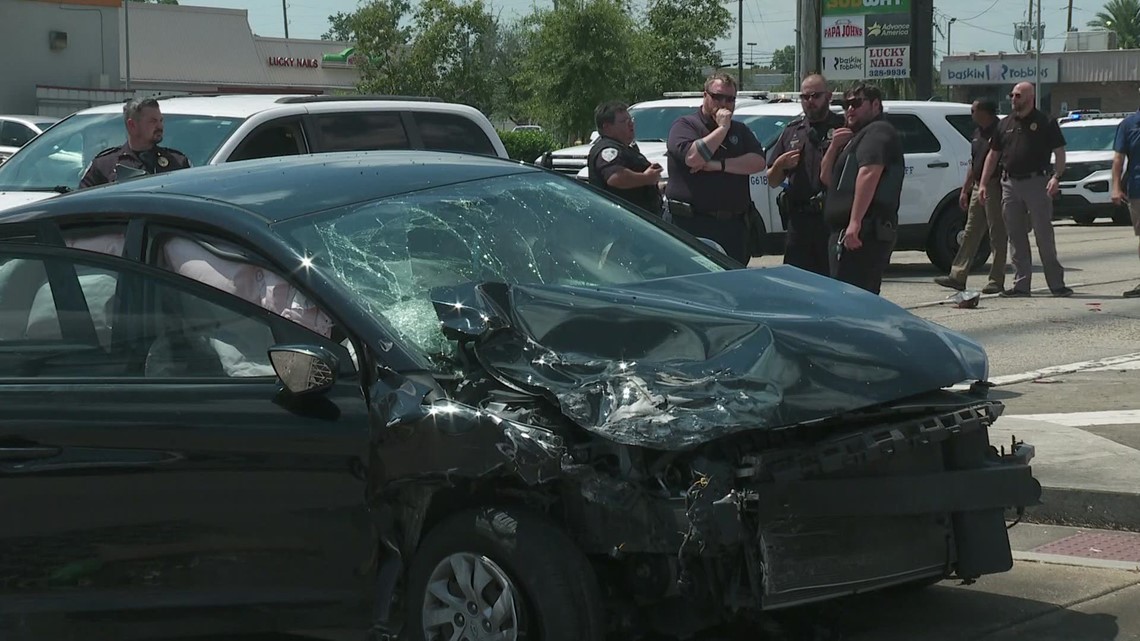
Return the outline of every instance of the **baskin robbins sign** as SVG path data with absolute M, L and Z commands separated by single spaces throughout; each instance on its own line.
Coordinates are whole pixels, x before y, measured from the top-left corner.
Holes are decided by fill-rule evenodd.
M 943 85 L 953 86 L 964 85 L 1011 85 L 1020 82 L 1037 82 L 1036 75 L 1037 65 L 1033 57 L 1023 57 L 996 59 L 992 58 L 976 59 L 943 60 L 941 67 L 941 81 Z M 1059 57 L 1042 57 L 1040 63 L 1041 83 L 1057 83 L 1059 70 Z

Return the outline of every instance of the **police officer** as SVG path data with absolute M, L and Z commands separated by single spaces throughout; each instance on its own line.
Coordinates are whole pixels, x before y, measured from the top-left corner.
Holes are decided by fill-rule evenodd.
M 987 230 L 993 255 L 988 282 L 982 290 L 983 294 L 995 294 L 1004 290 L 1005 270 L 1008 242 L 1002 211 L 1000 183 L 995 175 L 988 186 L 986 200 L 980 198 L 979 182 L 992 137 L 999 121 L 996 102 L 987 99 L 974 101 L 971 107 L 972 118 L 977 126 L 971 140 L 971 160 L 959 199 L 959 207 L 967 212 L 967 220 L 959 248 L 948 276 L 938 276 L 933 280 L 937 285 L 960 291 L 965 290 L 967 278 L 972 266 L 980 243 Z
M 982 176 L 980 196 L 984 202 L 988 193 L 988 181 L 995 176 L 999 163 L 1003 170 L 1001 178 L 1003 216 L 1008 234 L 1015 273 L 1012 287 L 999 294 L 1005 297 L 1031 297 L 1032 257 L 1028 237 L 1029 229 L 1033 231 L 1048 286 L 1054 298 L 1072 296 L 1073 290 L 1065 285 L 1063 269 L 1057 257 L 1053 226 L 1053 200 L 1059 193 L 1059 181 L 1066 164 L 1064 137 L 1055 119 L 1035 108 L 1035 89 L 1032 83 L 1023 82 L 1015 85 L 1010 95 L 1014 113 L 1000 122 L 991 140 Z M 1054 158 L 1053 171 L 1049 169 L 1051 154 Z
M 878 87 L 859 83 L 844 94 L 846 127 L 834 130 L 831 144 L 825 153 L 821 166 L 821 179 L 828 189 L 825 200 L 825 219 L 832 231 L 829 240 L 832 277 L 878 294 L 897 236 L 898 213 L 905 163 L 898 131 L 883 118 L 881 92 Z
M 829 275 L 828 243 L 829 231 L 824 222 L 822 204 L 823 198 L 820 172 L 822 157 L 830 142 L 832 131 L 844 125 L 844 117 L 829 110 L 832 96 L 822 75 L 812 73 L 801 82 L 800 102 L 805 114 L 790 122 L 767 154 L 767 175 L 769 188 L 778 188 L 787 178 L 788 186 L 776 199 L 787 232 L 784 263 L 823 275 Z
M 727 255 L 744 264 L 750 260 L 752 249 L 748 240 L 752 205 L 749 176 L 764 170 L 766 166 L 763 148 L 749 127 L 732 119 L 737 93 L 736 80 L 728 74 L 716 73 L 706 80 L 701 108 L 695 113 L 679 117 L 671 127 L 667 144 L 668 179 L 666 193 L 673 222 L 695 236 L 709 239 L 719 244 Z
M 124 119 L 127 131 L 127 142 L 122 146 L 105 149 L 96 155 L 82 177 L 79 187 L 84 188 L 116 181 L 124 174 L 142 172 L 149 174 L 162 173 L 190 167 L 189 159 L 177 150 L 158 146 L 163 138 L 163 118 L 158 101 L 153 98 L 146 98 L 141 100 L 129 100 L 124 105 Z
M 662 172 L 661 165 L 649 162 L 634 145 L 635 129 L 634 122 L 625 103 L 613 101 L 599 104 L 595 110 L 595 122 L 600 135 L 591 148 L 587 162 L 589 182 L 594 185 L 652 213 L 660 215 L 662 210 L 661 194 L 658 186 Z
M 1114 156 L 1112 170 L 1112 201 L 1118 206 L 1128 206 L 1135 236 L 1140 237 L 1140 109 L 1125 118 L 1118 126 L 1113 146 Z M 1125 298 L 1140 298 L 1140 284 L 1122 293 Z

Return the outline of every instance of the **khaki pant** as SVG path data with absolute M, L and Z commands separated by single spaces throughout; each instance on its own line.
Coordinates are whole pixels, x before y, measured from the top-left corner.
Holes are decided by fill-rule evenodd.
M 1035 176 L 1028 179 L 1002 179 L 1002 208 L 1010 245 L 1010 262 L 1014 265 L 1015 272 L 1012 289 L 1024 292 L 1031 292 L 1032 258 L 1028 235 L 1031 228 L 1035 236 L 1038 253 L 1049 289 L 1054 292 L 1065 287 L 1063 268 L 1057 257 L 1054 233 L 1052 225 L 1053 203 L 1046 190 L 1048 180 L 1047 176 Z
M 969 203 L 967 220 L 962 241 L 951 268 L 950 278 L 965 286 L 971 265 L 982 239 L 988 230 L 991 247 L 993 252 L 988 284 L 1004 288 L 1008 240 L 1002 209 L 1002 189 L 999 180 L 993 179 L 988 186 L 986 202 L 982 202 L 979 185 L 974 187 Z

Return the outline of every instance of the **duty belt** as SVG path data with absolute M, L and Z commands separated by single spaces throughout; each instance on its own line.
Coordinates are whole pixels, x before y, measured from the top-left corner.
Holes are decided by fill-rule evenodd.
M 668 207 L 671 214 L 675 216 L 686 217 L 710 217 L 719 220 L 728 220 L 743 217 L 744 211 L 718 210 L 697 210 L 693 208 L 691 204 L 685 202 L 672 199 L 668 199 Z
M 1048 176 L 1051 172 L 1047 170 L 1042 170 L 1038 171 L 1021 174 L 1014 174 L 1007 172 L 1003 172 L 1003 179 L 1012 180 L 1023 180 L 1037 177 Z

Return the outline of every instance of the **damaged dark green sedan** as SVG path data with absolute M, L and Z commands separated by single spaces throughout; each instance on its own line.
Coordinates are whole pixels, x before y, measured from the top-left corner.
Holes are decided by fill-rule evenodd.
M 1012 567 L 1005 517 L 1039 501 L 1040 489 L 1029 468 L 1033 447 L 1020 442 L 991 444 L 987 431 L 1004 406 L 986 398 L 987 359 L 979 344 L 861 290 L 790 267 L 744 270 L 696 239 L 567 178 L 502 160 L 447 154 L 378 152 L 271 159 L 181 171 L 78 192 L 6 212 L 0 219 L 0 424 L 0 636 L 7 640 L 119 638 L 344 627 L 369 631 L 373 638 L 576 641 L 634 638 L 653 631 L 680 637 L 760 612 L 888 587 L 953 577 L 968 581 Z

